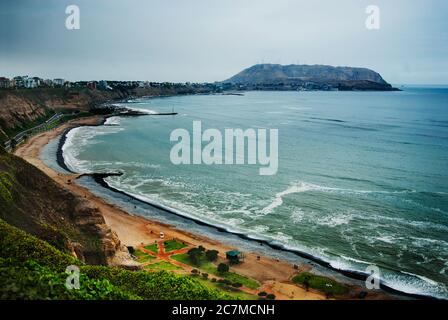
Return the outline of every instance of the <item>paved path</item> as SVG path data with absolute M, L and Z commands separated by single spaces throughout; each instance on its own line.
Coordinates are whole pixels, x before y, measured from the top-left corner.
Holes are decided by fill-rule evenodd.
M 149 254 L 154 255 L 159 259 L 179 267 L 183 270 L 185 274 L 191 274 L 191 271 L 195 269 L 198 270 L 199 268 L 195 268 L 189 265 L 173 259 L 170 257 L 174 255 L 187 253 L 190 249 L 190 247 L 183 248 L 167 252 L 165 250 L 164 242 L 167 240 L 161 239 L 157 240 L 158 252 L 157 254 L 150 250 L 144 248 L 144 245 L 139 249 Z M 253 295 L 257 296 L 260 291 L 265 291 L 268 293 L 272 293 L 272 290 L 268 287 L 263 286 L 257 289 L 253 289 L 243 286 L 238 289 L 244 292 Z M 215 275 L 210 275 L 217 279 L 221 279 L 223 280 L 226 279 Z

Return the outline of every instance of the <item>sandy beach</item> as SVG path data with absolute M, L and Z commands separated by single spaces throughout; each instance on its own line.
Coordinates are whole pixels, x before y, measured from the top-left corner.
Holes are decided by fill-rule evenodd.
M 208 249 L 214 249 L 219 251 L 219 261 L 225 262 L 225 252 L 234 248 L 209 238 L 178 229 L 172 226 L 131 214 L 95 195 L 87 189 L 77 184 L 76 180 L 79 175 L 75 174 L 65 174 L 59 173 L 46 166 L 39 156 L 42 148 L 51 140 L 62 134 L 69 128 L 81 125 L 96 125 L 101 123 L 104 118 L 99 116 L 75 120 L 64 124 L 52 130 L 32 137 L 24 143 L 15 151 L 16 155 L 24 159 L 41 170 L 59 184 L 75 194 L 88 200 L 93 206 L 98 208 L 103 215 L 107 224 L 116 232 L 123 245 L 141 248 L 145 245 L 160 241 L 160 232 L 165 233 L 165 239 L 174 239 L 183 242 L 191 247 L 201 245 Z M 299 271 L 310 270 L 311 266 L 305 264 L 299 265 L 297 270 L 291 263 L 269 258 L 253 252 L 245 252 L 244 262 L 238 265 L 231 266 L 231 271 L 256 280 L 262 284 L 258 290 L 244 290 L 252 295 L 262 291 L 276 294 L 277 299 L 292 300 L 304 299 L 309 300 L 326 299 L 325 295 L 311 290 L 307 291 L 291 282 L 291 278 Z M 181 273 L 189 274 L 192 268 L 186 265 L 173 262 L 182 268 Z M 384 293 L 369 293 L 369 299 L 385 298 Z M 168 259 L 168 257 L 161 255 L 158 259 Z M 361 291 L 361 287 L 355 291 Z

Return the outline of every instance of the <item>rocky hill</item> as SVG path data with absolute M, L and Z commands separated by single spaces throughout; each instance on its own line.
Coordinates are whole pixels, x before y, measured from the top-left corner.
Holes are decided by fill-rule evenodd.
M 282 87 L 296 89 L 331 89 L 331 88 L 344 90 L 392 90 L 393 88 L 382 78 L 380 74 L 372 70 L 364 68 L 342 67 L 336 67 L 324 65 L 290 65 L 268 64 L 258 64 L 244 70 L 222 83 L 238 84 L 252 87 L 258 85 L 260 88 L 272 86 Z
M 95 264 L 108 264 L 118 252 L 127 250 L 121 244 L 118 238 L 105 223 L 104 219 L 98 209 L 90 207 L 84 199 L 79 198 L 58 185 L 38 169 L 21 159 L 0 149 L 0 218 L 13 225 L 51 243 L 59 249 L 71 253 L 79 259 L 85 262 Z
M 129 263 L 122 269 L 113 263 L 114 255 L 125 252 L 129 254 L 117 237 L 106 224 L 98 209 L 90 207 L 85 201 L 59 186 L 39 170 L 18 157 L 5 152 L 0 146 L 0 299 L 82 299 L 130 299 L 134 300 L 147 299 L 177 299 L 182 300 L 215 299 L 232 299 L 227 294 L 207 287 L 190 277 L 177 275 L 163 271 L 159 272 L 135 271 L 129 270 Z M 79 266 L 81 273 L 80 290 L 67 290 L 65 286 L 67 275 L 64 270 L 71 265 Z

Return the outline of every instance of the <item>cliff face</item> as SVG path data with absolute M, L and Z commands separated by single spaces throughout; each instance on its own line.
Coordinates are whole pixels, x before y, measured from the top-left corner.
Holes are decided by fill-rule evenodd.
M 158 96 L 184 94 L 203 93 L 211 92 L 213 88 L 207 86 L 183 85 L 167 85 L 165 86 L 127 89 L 101 90 L 93 90 L 86 88 L 45 88 L 10 90 L 0 90 L 0 140 L 8 140 L 7 135 L 11 136 L 13 132 L 17 132 L 34 123 L 40 123 L 56 111 L 67 110 L 87 111 L 97 104 L 112 100 L 121 99 L 131 96 L 137 97 L 144 96 Z
M 22 127 L 47 115 L 53 111 L 72 109 L 77 110 L 87 110 L 95 103 L 118 98 L 123 97 L 122 93 L 118 91 L 105 91 L 81 89 L 44 88 L 44 89 L 0 90 L 0 129 L 7 131 L 14 128 Z
M 257 84 L 280 83 L 278 82 L 288 83 L 300 81 L 311 81 L 332 83 L 350 81 L 368 81 L 385 85 L 386 81 L 376 72 L 365 68 L 337 67 L 321 65 L 286 65 L 286 66 L 275 64 L 259 64 L 246 69 L 234 76 L 224 82 L 244 84 Z
M 116 254 L 127 251 L 121 244 L 115 233 L 106 225 L 103 217 L 98 209 L 90 207 L 85 200 L 76 196 L 59 186 L 39 170 L 25 161 L 0 149 L 0 218 L 13 225 L 51 243 L 58 248 L 70 253 L 89 264 L 111 264 Z

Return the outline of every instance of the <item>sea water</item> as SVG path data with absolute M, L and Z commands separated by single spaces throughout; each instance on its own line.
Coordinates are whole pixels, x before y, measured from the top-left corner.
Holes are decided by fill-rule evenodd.
M 106 181 L 111 186 L 140 199 L 170 208 L 181 214 L 239 233 L 266 240 L 284 247 L 305 252 L 329 262 L 337 269 L 364 271 L 369 264 L 379 266 L 383 282 L 400 291 L 448 298 L 448 88 L 404 88 L 403 92 L 246 92 L 244 96 L 222 95 L 197 95 L 133 100 L 121 105 L 153 112 L 179 112 L 174 116 L 114 117 L 108 119 L 106 126 L 77 128 L 69 132 L 63 152 L 67 165 L 75 172 L 124 172 L 122 176 L 109 177 Z M 175 142 L 170 142 L 170 132 L 181 127 L 191 131 L 193 121 L 201 121 L 203 129 L 214 128 L 223 131 L 227 128 L 278 129 L 279 156 L 277 175 L 261 176 L 257 165 L 173 165 L 170 160 L 170 151 Z

